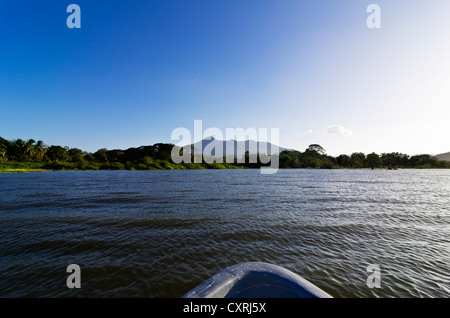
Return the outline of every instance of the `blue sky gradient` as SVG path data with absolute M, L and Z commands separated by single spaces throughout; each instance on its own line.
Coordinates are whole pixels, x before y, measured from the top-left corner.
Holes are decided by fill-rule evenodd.
M 439 153 L 449 151 L 450 81 L 450 20 L 448 16 L 450 2 L 443 0 L 415 1 L 233 0 L 53 1 L 0 1 L 0 134 L 3 138 L 42 139 L 48 144 L 74 147 L 93 152 L 100 148 L 117 149 L 170 141 L 171 133 L 177 127 L 193 128 L 194 119 L 203 120 L 203 127 L 232 128 L 280 128 L 280 146 L 302 150 L 312 143 L 320 143 L 331 156 L 358 151 L 369 152 Z M 366 27 L 367 7 L 371 2 L 381 5 L 382 29 L 370 29 Z M 74 2 L 81 7 L 81 29 L 68 29 L 66 7 Z

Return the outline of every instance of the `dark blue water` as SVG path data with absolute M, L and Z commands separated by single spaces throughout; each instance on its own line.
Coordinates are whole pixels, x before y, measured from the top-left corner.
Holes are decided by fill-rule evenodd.
M 260 175 L 258 170 L 191 170 L 187 171 L 131 171 L 53 172 L 22 174 L 0 174 L 0 297 L 180 297 L 198 284 L 226 267 L 248 261 L 262 261 L 279 265 L 294 271 L 335 297 L 450 297 L 450 170 L 283 170 L 274 175 Z M 81 289 L 68 289 L 66 284 L 68 264 L 78 264 L 81 268 Z M 371 264 L 379 265 L 381 272 L 381 288 L 368 288 L 366 267 Z

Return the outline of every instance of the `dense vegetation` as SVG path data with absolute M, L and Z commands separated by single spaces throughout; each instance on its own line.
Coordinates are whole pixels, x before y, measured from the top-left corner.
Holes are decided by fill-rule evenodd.
M 57 146 L 47 146 L 41 141 L 36 141 L 32 139 L 26 141 L 19 139 L 9 141 L 0 137 L 0 170 L 23 169 L 66 170 L 158 170 L 185 169 L 219 169 L 244 168 L 243 164 L 193 163 L 174 164 L 171 159 L 171 152 L 174 145 L 159 143 L 152 146 L 144 146 L 137 148 L 130 148 L 126 150 L 114 150 L 100 149 L 94 153 L 89 153 L 77 148 L 72 148 Z
M 411 156 L 397 152 L 377 154 L 373 153 L 366 155 L 364 153 L 356 152 L 350 155 L 343 154 L 337 157 L 328 156 L 320 145 L 310 145 L 304 152 L 292 151 L 283 151 L 280 155 L 280 168 L 320 168 L 324 169 L 341 168 L 385 168 L 389 169 L 406 168 L 450 168 L 450 162 L 446 161 L 441 161 L 431 155 L 425 154 Z
M 126 150 L 114 150 L 100 149 L 94 153 L 85 152 L 80 149 L 57 146 L 46 146 L 42 141 L 15 139 L 17 140 L 9 141 L 0 137 L 0 170 L 116 170 L 150 170 L 173 169 L 220 169 L 243 168 L 260 168 L 261 163 L 249 163 L 250 154 L 246 153 L 244 163 L 189 163 L 175 164 L 171 159 L 172 144 L 159 143 L 151 146 L 144 146 L 137 148 L 130 148 Z M 337 157 L 328 156 L 320 145 L 311 145 L 303 152 L 285 150 L 280 155 L 280 168 L 318 168 L 322 169 L 343 168 L 450 168 L 450 162 L 440 161 L 429 155 L 410 156 L 398 153 L 373 154 L 354 153 L 350 155 L 341 155 Z

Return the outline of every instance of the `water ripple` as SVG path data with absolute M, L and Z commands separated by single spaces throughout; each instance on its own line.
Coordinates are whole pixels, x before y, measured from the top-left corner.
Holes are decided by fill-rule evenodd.
M 450 297 L 450 187 L 450 172 L 438 170 L 401 170 L 395 171 L 347 170 L 284 170 L 272 176 L 261 176 L 257 170 L 203 171 L 137 171 L 55 172 L 21 175 L 0 175 L 0 284 L 0 297 L 178 297 L 227 266 L 246 261 L 263 261 L 283 266 L 303 276 L 335 297 Z M 66 267 L 73 262 L 82 267 L 82 289 L 69 292 L 65 287 Z M 381 267 L 381 288 L 370 289 L 367 285 L 367 267 L 372 263 Z

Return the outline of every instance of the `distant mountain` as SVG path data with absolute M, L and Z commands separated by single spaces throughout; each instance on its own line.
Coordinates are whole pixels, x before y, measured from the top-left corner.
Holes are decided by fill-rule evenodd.
M 260 153 L 261 154 L 270 154 L 273 148 L 276 155 L 285 150 L 289 150 L 289 149 L 278 147 L 278 151 L 275 151 L 276 145 L 269 142 L 259 142 L 252 140 L 240 141 L 234 140 L 230 140 L 226 141 L 215 139 L 214 137 L 210 137 L 210 139 L 204 139 L 198 142 L 191 145 L 193 148 L 193 154 L 200 154 L 204 151 L 206 146 L 208 152 L 212 148 L 211 155 L 216 157 L 217 149 L 223 149 L 223 156 L 227 155 L 226 154 L 227 147 L 233 147 L 235 158 L 237 154 L 245 154 L 246 151 L 248 151 L 252 154 Z
M 450 152 L 446 152 L 448 153 L 445 153 L 434 156 L 435 157 L 439 160 L 444 161 L 450 161 Z

